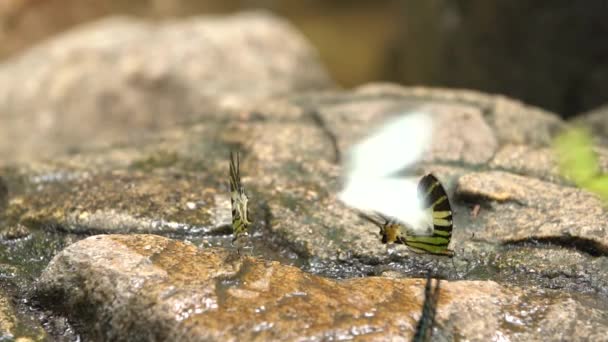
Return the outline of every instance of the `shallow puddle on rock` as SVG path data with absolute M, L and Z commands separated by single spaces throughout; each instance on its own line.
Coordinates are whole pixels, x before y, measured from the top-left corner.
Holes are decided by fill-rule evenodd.
M 11 339 L 18 338 L 28 338 L 34 341 L 50 340 L 63 341 L 77 341 L 77 336 L 69 323 L 63 318 L 42 310 L 29 300 L 29 294 L 32 289 L 34 282 L 53 257 L 68 245 L 85 237 L 55 232 L 48 232 L 33 230 L 23 237 L 0 240 L 0 284 L 3 295 L 10 299 L 10 305 L 7 309 L 13 323 L 11 331 L 3 332 L 2 341 L 4 337 Z M 6 227 L 2 227 L 0 231 L 6 231 Z

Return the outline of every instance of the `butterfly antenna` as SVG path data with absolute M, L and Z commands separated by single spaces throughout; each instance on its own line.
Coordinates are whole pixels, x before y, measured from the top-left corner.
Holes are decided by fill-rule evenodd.
M 237 159 L 236 166 L 236 172 L 237 178 L 239 181 L 240 183 L 240 155 L 238 151 L 236 153 L 236 161 Z

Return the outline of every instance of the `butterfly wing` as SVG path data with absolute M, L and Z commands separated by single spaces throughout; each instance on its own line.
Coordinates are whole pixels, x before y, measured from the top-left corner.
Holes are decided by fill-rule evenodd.
M 250 223 L 248 216 L 248 199 L 241 184 L 240 173 L 240 161 L 238 151 L 236 154 L 236 160 L 233 152 L 231 150 L 230 155 L 230 185 L 231 197 L 232 219 L 232 223 L 235 241 L 237 237 L 247 231 L 247 228 Z
M 452 212 L 451 207 L 447 193 L 437 178 L 431 174 L 427 174 L 419 180 L 418 189 L 418 195 L 423 209 L 432 219 L 432 236 L 425 236 L 407 235 L 404 243 L 415 251 L 436 254 L 453 256 L 453 251 L 447 249 L 451 239 L 452 229 Z
M 428 114 L 420 112 L 412 112 L 392 119 L 377 129 L 369 136 L 351 148 L 347 156 L 347 178 L 353 177 L 368 178 L 381 178 L 389 176 L 412 165 L 421 158 L 431 141 L 432 121 Z
M 408 225 L 414 226 L 413 222 L 418 222 L 422 212 L 420 208 L 419 201 L 417 197 L 417 189 L 415 180 L 406 178 L 375 178 L 351 177 L 347 181 L 343 190 L 338 194 L 338 198 L 343 202 L 349 206 L 363 212 L 377 213 L 386 218 L 393 218 Z
M 343 190 L 337 195 L 339 199 L 347 205 L 361 211 L 370 213 L 377 213 L 387 218 L 394 219 L 402 223 L 402 228 L 406 228 L 409 233 L 420 235 L 430 235 L 432 229 L 426 229 L 430 226 L 424 223 L 429 221 L 421 207 L 417 194 L 417 182 L 415 178 L 396 177 L 395 174 L 408 168 L 421 158 L 431 141 L 432 122 L 428 114 L 420 112 L 412 112 L 393 119 L 374 131 L 371 135 L 351 148 L 348 154 Z
M 230 155 L 230 183 L 231 201 L 232 215 L 233 221 L 238 214 L 237 209 L 237 203 L 241 185 L 240 182 L 240 178 L 239 169 L 235 161 L 234 154 L 231 150 Z M 238 159 L 238 153 L 237 156 Z

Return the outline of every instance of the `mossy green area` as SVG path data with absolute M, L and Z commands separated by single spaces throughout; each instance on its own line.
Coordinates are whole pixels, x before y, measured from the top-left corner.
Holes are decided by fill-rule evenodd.
M 605 201 L 608 202 L 608 174 L 601 172 L 599 160 L 597 153 L 593 149 L 593 139 L 589 131 L 581 127 L 573 127 L 561 133 L 554 141 L 554 146 L 557 155 L 560 172 L 564 177 L 571 180 L 578 186 L 596 194 Z

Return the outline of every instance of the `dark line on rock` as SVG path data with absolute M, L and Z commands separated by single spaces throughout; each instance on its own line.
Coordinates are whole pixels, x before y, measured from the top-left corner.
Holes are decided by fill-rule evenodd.
M 336 135 L 330 128 L 325 121 L 318 110 L 314 109 L 308 112 L 308 114 L 316 125 L 321 129 L 330 142 L 334 155 L 334 163 L 339 164 L 342 159 L 340 150 L 338 144 L 338 139 Z
M 530 238 L 514 240 L 503 242 L 503 245 L 508 246 L 526 246 L 549 245 L 558 246 L 577 250 L 595 257 L 608 256 L 608 246 L 605 246 L 598 242 L 587 238 L 572 236 L 558 236 L 554 237 L 530 237 Z
M 468 193 L 464 193 L 456 191 L 454 194 L 454 200 L 460 203 L 468 204 L 473 205 L 477 204 L 481 205 L 485 209 L 490 209 L 491 207 L 490 203 L 505 204 L 512 203 L 522 207 L 532 207 L 526 203 L 516 199 L 499 200 L 486 196 L 479 194 Z
M 260 213 L 254 217 L 258 226 L 255 228 L 262 231 L 262 239 L 264 246 L 270 250 L 281 254 L 292 253 L 296 255 L 298 259 L 308 262 L 311 256 L 304 246 L 300 246 L 289 239 L 282 234 L 272 229 L 272 222 L 274 215 L 270 207 L 267 202 L 261 202 L 256 208 Z

